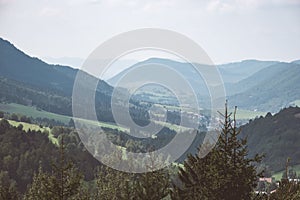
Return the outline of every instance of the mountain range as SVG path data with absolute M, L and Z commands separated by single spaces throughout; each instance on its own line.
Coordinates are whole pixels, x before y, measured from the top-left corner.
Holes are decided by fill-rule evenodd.
M 240 109 L 272 112 L 276 112 L 283 108 L 300 99 L 300 61 L 297 60 L 290 63 L 274 61 L 245 60 L 240 62 L 225 64 L 216 66 L 219 71 L 225 87 L 227 98 L 231 105 L 237 105 Z M 31 98 L 33 90 L 35 94 L 44 95 L 44 99 L 51 94 L 54 100 L 61 99 L 69 105 L 61 106 L 69 109 L 69 111 L 59 114 L 66 114 L 71 115 L 71 97 L 75 78 L 79 70 L 67 66 L 55 65 L 50 65 L 37 58 L 30 57 L 6 40 L 0 38 L 0 67 L 1 85 L 5 83 L 8 90 L 14 85 L 19 90 L 28 90 L 30 87 L 31 95 L 26 95 L 20 96 L 19 103 L 22 98 L 26 102 L 30 102 L 34 104 L 40 104 Z M 180 74 L 189 82 L 199 97 L 205 99 L 203 105 L 209 109 L 209 92 L 206 86 L 205 81 L 196 71 L 191 63 L 185 63 L 167 59 L 157 58 L 153 58 L 137 63 L 114 76 L 106 82 L 99 79 L 96 95 L 99 106 L 104 113 L 109 113 L 110 108 L 110 99 L 115 85 L 120 78 L 132 70 L 142 65 L 148 65 L 151 72 L 151 64 L 158 64 L 170 67 Z M 154 103 L 174 104 L 176 101 L 169 91 L 159 88 L 152 87 L 150 93 L 145 90 L 138 95 L 133 95 L 133 101 L 149 101 L 149 98 Z M 1 100 L 8 100 L 7 97 L 12 95 L 2 89 Z M 157 76 L 164 78 L 168 74 L 158 73 Z M 90 79 L 96 80 L 96 78 L 84 72 Z M 41 105 L 36 105 L 46 109 L 46 101 Z M 60 112 L 60 108 L 50 110 L 53 112 Z M 52 103 L 55 108 L 56 101 Z M 140 80 L 138 75 L 135 80 Z M 159 98 L 154 97 L 158 94 Z M 13 101 L 11 97 L 9 101 Z
M 245 60 L 241 62 L 225 64 L 216 66 L 224 83 L 226 93 L 226 97 L 231 103 L 231 105 L 235 105 L 242 109 L 249 110 L 278 112 L 281 108 L 289 106 L 293 102 L 300 99 L 300 68 L 299 61 L 294 61 L 290 63 L 274 61 Z M 199 97 L 209 99 L 209 92 L 204 79 L 197 73 L 192 64 L 179 62 L 172 60 L 157 58 L 153 58 L 140 62 L 126 69 L 107 81 L 112 85 L 115 85 L 122 77 L 138 67 L 148 65 L 150 69 L 152 65 L 162 65 L 167 66 L 179 73 L 189 82 Z M 140 97 L 143 96 L 143 100 L 147 99 L 147 95 L 154 95 L 142 90 Z M 170 94 L 160 89 L 159 93 L 165 94 L 164 101 Z M 170 97 L 169 103 L 174 102 L 173 97 Z M 166 76 L 166 74 L 159 74 L 158 72 L 157 76 Z M 206 101 L 204 103 L 205 107 L 209 106 Z M 143 73 L 136 76 L 142 77 Z
M 300 60 L 288 63 L 273 61 L 267 61 L 248 60 L 240 62 L 221 65 L 217 66 L 224 81 L 230 105 L 236 105 L 240 108 L 252 110 L 261 110 L 271 112 L 275 112 L 281 110 L 278 114 L 273 115 L 269 113 L 264 117 L 257 118 L 252 120 L 248 123 L 241 127 L 242 132 L 241 136 L 248 136 L 249 154 L 251 156 L 258 152 L 263 152 L 266 156 L 264 162 L 268 165 L 272 166 L 272 170 L 282 170 L 286 157 L 291 157 L 294 165 L 300 163 L 299 145 L 300 115 L 300 108 L 295 107 L 282 109 L 284 107 L 288 107 L 290 103 L 300 99 Z M 26 105 L 34 106 L 43 110 L 65 115 L 72 116 L 72 101 L 71 97 L 75 78 L 79 70 L 67 66 L 55 65 L 50 65 L 37 58 L 30 57 L 6 40 L 0 39 L 0 103 L 16 103 Z M 99 82 L 96 93 L 96 100 L 97 112 L 101 114 L 99 120 L 103 121 L 114 122 L 110 107 L 111 97 L 114 88 L 112 86 L 125 74 L 139 65 L 157 63 L 169 66 L 179 72 L 190 81 L 195 89 L 205 90 L 205 83 L 203 79 L 199 78 L 193 69 L 191 64 L 178 62 L 172 60 L 157 58 L 153 58 L 136 64 L 113 77 L 108 81 L 111 85 L 101 80 Z M 144 107 L 133 102 L 135 109 L 130 111 L 135 120 L 144 120 L 145 112 Z M 96 78 L 84 72 L 91 80 Z M 166 74 L 160 74 L 161 77 L 166 76 Z

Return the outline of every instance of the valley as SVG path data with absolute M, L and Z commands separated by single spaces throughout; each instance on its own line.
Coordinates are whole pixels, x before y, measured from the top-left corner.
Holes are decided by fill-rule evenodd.
M 92 184 L 95 189 L 96 176 L 94 172 L 102 165 L 93 157 L 106 146 L 93 141 L 93 130 L 83 139 L 92 141 L 88 146 L 81 139 L 74 124 L 74 120 L 87 126 L 100 127 L 111 143 L 117 146 L 113 162 L 118 159 L 125 163 L 130 161 L 128 154 L 132 152 L 137 153 L 143 153 L 153 149 L 159 149 L 169 143 L 178 134 L 189 134 L 194 131 L 197 133 L 195 138 L 185 152 L 171 164 L 175 171 L 186 169 L 190 155 L 197 155 L 200 147 L 212 144 L 207 143 L 201 144 L 210 133 L 208 128 L 215 128 L 222 133 L 222 115 L 212 120 L 217 120 L 220 124 L 215 127 L 209 127 L 211 114 L 209 92 L 205 84 L 205 80 L 195 71 L 192 64 L 159 58 L 153 58 L 137 63 L 113 77 L 106 82 L 95 77 L 83 71 L 66 66 L 50 65 L 37 58 L 30 57 L 7 41 L 0 39 L 0 106 L 1 116 L 0 142 L 4 149 L 10 149 L 20 145 L 25 154 L 18 152 L 8 151 L 2 155 L 3 161 L 0 165 L 6 170 L 10 178 L 18 183 L 18 190 L 24 193 L 28 184 L 32 181 L 30 177 L 39 169 L 37 163 L 29 165 L 32 169 L 23 167 L 25 162 L 33 162 L 46 155 L 42 152 L 43 144 L 47 146 L 46 152 L 56 155 L 50 159 L 57 161 L 60 148 L 65 139 L 66 153 L 74 162 L 79 169 L 84 171 L 84 182 Z M 297 61 L 288 63 L 276 61 L 245 60 L 240 62 L 225 64 L 216 66 L 224 83 L 228 109 L 228 118 L 232 118 L 237 105 L 235 120 L 229 126 L 233 131 L 240 130 L 236 139 L 242 141 L 247 138 L 247 152 L 243 159 L 253 158 L 257 154 L 264 155 L 260 163 L 256 165 L 257 169 L 264 169 L 266 176 L 273 177 L 275 181 L 280 181 L 285 168 L 287 158 L 290 158 L 289 169 L 299 174 L 300 156 L 299 141 L 300 87 L 300 66 Z M 117 112 L 123 119 L 128 118 L 125 114 L 123 97 L 129 94 L 128 90 L 121 86 L 115 87 L 119 80 L 130 70 L 137 68 L 141 65 L 148 65 L 151 72 L 151 65 L 165 65 L 178 73 L 183 74 L 195 92 L 195 96 L 199 102 L 199 114 L 188 103 L 193 95 L 189 94 L 183 96 L 185 104 L 180 105 L 177 98 L 170 90 L 155 84 L 140 88 L 130 96 L 129 105 L 129 114 L 133 121 L 142 127 L 137 128 L 126 124 L 117 124 L 112 113 L 112 105 L 118 108 Z M 89 83 L 98 82 L 95 91 L 95 108 L 97 121 L 90 118 L 87 100 L 77 107 L 83 111 L 82 118 L 73 118 L 72 104 L 74 104 L 73 85 L 79 73 L 87 79 L 79 85 L 84 90 L 83 94 L 80 98 L 84 99 L 86 92 L 90 92 Z M 140 134 L 147 136 L 149 132 L 143 132 L 142 128 L 152 122 L 159 130 L 156 134 L 150 133 L 151 137 L 145 138 L 136 138 L 131 134 Z M 45 170 L 49 172 L 51 167 L 49 158 L 45 158 L 42 165 Z M 19 174 L 23 171 L 30 175 L 16 177 L 10 167 L 17 170 Z M 114 91 L 119 92 L 119 99 L 112 104 L 112 95 Z M 192 129 L 188 126 L 196 122 L 198 127 Z M 94 153 L 89 155 L 88 148 L 92 149 Z M 18 161 L 11 161 L 10 154 Z M 182 120 L 186 122 L 186 126 L 181 125 Z M 217 148 L 221 148 L 220 143 L 217 141 Z M 207 159 L 215 159 L 209 155 Z M 163 78 L 164 74 L 158 74 Z M 220 107 L 220 111 L 225 109 Z

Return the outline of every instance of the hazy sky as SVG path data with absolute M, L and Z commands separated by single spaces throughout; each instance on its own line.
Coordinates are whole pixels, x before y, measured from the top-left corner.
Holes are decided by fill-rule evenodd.
M 8 40 L 30 55 L 40 57 L 73 57 L 86 58 L 99 44 L 117 34 L 134 29 L 148 27 L 169 29 L 186 35 L 198 43 L 216 63 L 222 63 L 247 59 L 255 59 L 289 61 L 300 59 L 300 0 L 213 0 L 209 1 L 195 0 L 78 0 L 25 0 L 0 0 L 0 36 Z

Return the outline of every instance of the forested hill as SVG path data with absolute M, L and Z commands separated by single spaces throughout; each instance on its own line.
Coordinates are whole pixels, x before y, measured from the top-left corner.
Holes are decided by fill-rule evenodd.
M 241 127 L 242 135 L 248 137 L 249 154 L 252 156 L 256 153 L 264 153 L 265 155 L 263 162 L 267 165 L 273 170 L 276 171 L 284 169 L 285 163 L 288 157 L 292 158 L 291 159 L 291 165 L 300 164 L 300 107 L 290 107 L 282 110 L 278 113 L 272 116 L 270 112 L 264 117 L 257 118 L 251 121 L 247 124 Z
M 278 63 L 266 68 L 239 82 L 234 84 L 229 87 L 231 91 L 236 93 L 228 98 L 230 103 L 243 109 L 258 110 L 269 112 L 278 112 L 280 108 L 287 107 L 293 102 L 300 99 L 300 65 L 294 62 L 290 63 Z
M 34 58 L 29 56 L 17 48 L 12 44 L 4 39 L 0 38 L 0 72 L 1 76 L 7 78 L 30 85 L 31 86 L 39 87 L 42 89 L 59 91 L 65 95 L 71 96 L 74 82 L 78 69 L 74 69 L 70 67 L 66 66 L 56 65 L 51 65 L 44 62 L 37 58 Z M 103 81 L 99 81 L 99 85 L 100 89 L 103 93 L 111 93 L 112 87 Z

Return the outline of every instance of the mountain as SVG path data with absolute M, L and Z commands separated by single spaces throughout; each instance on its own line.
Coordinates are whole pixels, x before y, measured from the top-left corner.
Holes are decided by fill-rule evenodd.
M 153 71 L 154 66 L 163 66 L 168 67 L 172 69 L 181 74 L 184 74 L 193 84 L 194 85 L 198 85 L 202 90 L 206 90 L 206 86 L 204 84 L 203 80 L 197 73 L 197 72 L 190 63 L 184 63 L 171 60 L 167 59 L 157 58 L 151 58 L 144 61 L 140 62 L 139 62 L 124 70 L 108 80 L 108 82 L 112 85 L 116 85 L 119 80 L 125 75 L 134 70 L 142 66 L 147 66 L 143 69 L 146 71 L 141 71 L 135 72 L 135 79 L 143 78 L 147 73 L 147 79 L 152 77 L 148 77 L 150 75 L 155 74 L 155 76 L 159 76 L 162 80 L 166 75 L 167 74 L 164 74 L 159 71 Z
M 266 155 L 262 162 L 267 165 L 274 171 L 278 171 L 284 169 L 285 163 L 287 158 L 290 157 L 291 159 L 292 165 L 300 164 L 300 131 L 300 107 L 291 107 L 283 109 L 278 113 L 272 116 L 269 112 L 265 117 L 261 117 L 250 121 L 248 124 L 241 126 L 241 137 L 247 137 L 248 141 L 249 157 L 253 156 L 257 153 L 263 153 Z
M 201 106 L 205 108 L 210 108 L 210 94 L 206 85 L 204 78 L 197 71 L 191 63 L 180 62 L 168 59 L 156 58 L 150 58 L 150 59 L 140 62 L 124 70 L 107 81 L 111 84 L 115 86 L 120 79 L 125 75 L 130 74 L 129 72 L 139 68 L 140 67 L 145 67 L 144 70 L 137 73 L 131 78 L 137 83 L 142 81 L 146 74 L 148 79 L 152 75 L 156 78 L 165 79 L 167 72 L 164 72 L 164 70 L 158 70 L 154 71 L 155 67 L 160 65 L 165 66 L 173 70 L 183 77 L 182 78 L 188 82 L 196 93 Z M 271 61 L 246 60 L 241 62 L 221 65 L 215 66 L 217 67 L 224 82 L 226 86 L 231 85 L 240 80 L 253 74 L 261 69 L 263 69 L 277 62 Z M 145 87 L 141 88 L 134 97 L 135 98 L 140 101 L 150 102 L 164 104 L 177 105 L 178 103 L 175 96 L 171 92 L 161 86 L 155 85 Z M 180 84 L 180 80 L 173 80 L 174 84 Z M 188 100 L 190 98 L 190 94 L 187 94 L 185 98 Z M 202 65 L 196 64 L 201 67 Z M 203 67 L 208 67 L 207 65 Z M 180 86 L 176 87 L 179 88 Z
M 217 67 L 224 82 L 227 97 L 232 105 L 236 105 L 240 108 L 247 110 L 253 110 L 277 112 L 280 108 L 289 106 L 290 103 L 300 99 L 300 66 L 296 63 L 299 61 L 288 63 L 273 61 L 246 60 L 241 62 L 218 65 Z M 136 69 L 141 66 L 146 65 L 150 67 L 146 73 L 141 73 L 136 75 L 133 80 L 137 81 L 141 77 L 153 73 L 151 70 L 152 65 L 164 65 L 173 69 L 184 77 L 191 85 L 196 92 L 204 109 L 209 107 L 210 96 L 204 80 L 193 67 L 192 64 L 179 62 L 166 59 L 152 58 L 141 62 L 140 62 L 126 69 L 107 81 L 111 84 L 114 85 L 126 74 L 132 70 Z M 174 96 L 162 89 L 155 86 L 153 89 L 148 87 L 148 91 L 142 90 L 139 95 L 134 96 L 139 100 L 170 104 L 175 104 L 176 100 Z M 162 78 L 167 74 L 157 72 L 156 75 Z
M 65 115 L 72 116 L 72 94 L 74 81 L 76 76 L 79 72 L 83 74 L 85 78 L 85 82 L 81 82 L 80 85 L 85 90 L 83 91 L 90 90 L 88 82 L 97 81 L 98 83 L 95 93 L 95 106 L 98 119 L 101 121 L 115 122 L 111 111 L 111 96 L 114 88 L 109 85 L 105 82 L 94 77 L 82 71 L 66 66 L 54 65 L 50 65 L 36 58 L 30 57 L 6 40 L 0 39 L 0 95 L 0 103 L 16 103 L 28 106 L 32 106 L 46 111 Z M 143 110 L 134 108 L 130 111 L 134 119 L 138 117 Z M 79 105 L 84 109 L 87 105 Z M 136 119 L 136 121 L 143 121 L 142 116 L 141 119 Z M 84 99 L 84 94 L 80 96 Z
M 269 61 L 249 60 L 244 60 L 244 61 L 225 64 L 219 65 L 217 66 L 220 71 L 221 74 L 224 82 L 227 83 L 235 83 L 240 81 L 248 77 L 261 70 L 274 64 L 279 63 L 276 61 Z
M 50 65 L 44 62 L 37 58 L 30 57 L 9 42 L 1 38 L 0 39 L 0 72 L 1 76 L 20 82 L 43 89 L 59 91 L 64 95 L 71 96 L 73 88 L 74 81 L 77 74 L 78 70 L 67 66 L 54 65 Z M 105 93 L 111 93 L 113 88 L 103 81 L 100 81 L 99 86 L 101 91 Z M 92 78 L 92 76 L 89 77 Z
M 292 61 L 292 63 L 300 64 L 300 60 L 294 60 L 296 61 Z
M 232 105 L 235 105 L 242 109 L 259 110 L 264 111 L 277 112 L 280 108 L 289 106 L 291 102 L 295 101 L 300 99 L 300 65 L 293 63 L 278 63 L 268 67 L 257 72 L 251 76 L 230 86 L 227 85 L 227 93 L 231 93 L 235 94 L 228 97 L 228 98 Z
M 73 86 L 76 76 L 80 73 L 85 80 L 79 83 L 80 90 L 78 94 L 78 98 L 82 98 L 82 102 L 86 102 L 85 92 L 89 91 L 95 93 L 95 108 L 90 108 L 95 110 L 98 120 L 106 122 L 115 122 L 112 112 L 111 105 L 111 97 L 114 90 L 122 95 L 128 92 L 119 88 L 114 88 L 105 82 L 83 71 L 66 66 L 52 65 L 46 63 L 36 58 L 30 57 L 6 40 L 0 39 L 0 98 L 0 103 L 16 103 L 28 106 L 33 106 L 39 109 L 54 113 L 72 116 L 72 98 Z M 130 115 L 135 122 L 141 125 L 149 123 L 147 108 L 139 104 L 132 100 L 130 103 Z M 84 114 L 83 118 L 90 119 L 90 112 L 87 111 L 86 103 L 82 103 L 76 105 Z M 90 84 L 97 82 L 96 91 L 91 91 Z M 117 99 L 114 103 L 119 106 L 121 100 Z M 119 113 L 124 115 L 124 112 Z
M 289 63 L 279 63 L 270 66 L 257 72 L 250 76 L 236 83 L 228 84 L 226 86 L 227 88 L 226 93 L 227 91 L 227 95 L 237 94 L 245 91 L 251 88 L 261 84 L 265 81 L 271 79 L 275 77 L 284 70 L 288 69 L 288 67 Z
M 259 71 L 260 70 L 272 65 L 278 63 L 277 61 L 269 61 L 247 60 L 243 60 L 245 61 L 238 62 L 219 65 L 216 65 L 221 74 L 222 78 L 225 83 L 234 83 L 246 78 Z M 140 62 L 124 70 L 107 81 L 112 85 L 115 85 L 120 78 L 130 71 L 139 66 L 153 63 L 154 64 L 160 64 L 168 66 L 177 71 L 182 73 L 183 76 L 190 80 L 196 81 L 199 77 L 195 70 L 193 68 L 192 64 L 188 63 L 180 62 L 168 59 L 156 58 L 150 58 L 150 59 Z
M 71 66 L 74 68 L 79 68 L 83 65 L 84 61 L 84 59 L 76 57 L 61 57 L 57 58 L 49 57 L 43 57 L 42 60 L 43 60 L 50 64 L 57 64 Z

